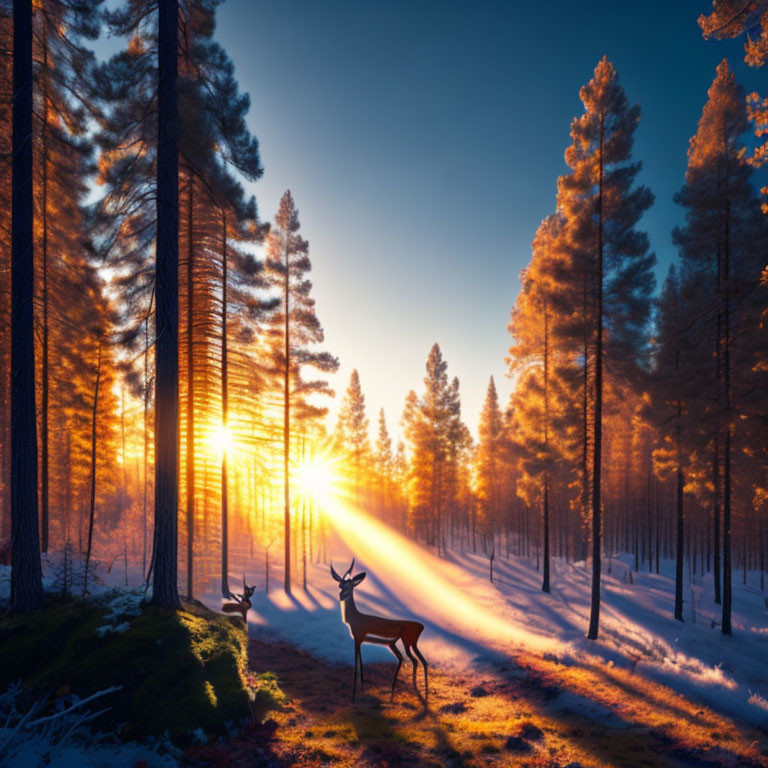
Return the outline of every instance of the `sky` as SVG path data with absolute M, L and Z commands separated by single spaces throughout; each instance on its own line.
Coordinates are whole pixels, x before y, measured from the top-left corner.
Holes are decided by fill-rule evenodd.
M 747 90 L 768 90 L 766 71 L 751 71 L 743 62 L 743 41 L 704 41 L 695 20 L 711 8 L 711 0 L 650 0 L 630 2 L 467 2 L 412 0 L 228 0 L 219 9 L 216 36 L 234 62 L 241 88 L 252 96 L 248 124 L 259 139 L 265 173 L 251 188 L 263 219 L 273 218 L 284 189 L 291 189 L 310 248 L 317 312 L 326 332 L 326 348 L 340 358 L 335 409 L 353 368 L 358 368 L 373 430 L 382 406 L 392 432 L 398 432 L 404 399 L 410 389 L 421 391 L 427 355 L 434 341 L 440 344 L 450 375 L 460 378 L 464 419 L 474 433 L 491 374 L 505 405 L 511 390 L 504 360 L 510 341 L 506 328 L 538 223 L 554 210 L 557 177 L 567 170 L 563 158 L 572 118 L 583 111 L 578 93 L 604 54 L 614 63 L 630 102 L 641 104 L 642 118 L 636 134 L 635 157 L 644 163 L 639 180 L 652 189 L 657 201 L 641 222 L 659 259 L 661 279 L 674 255 L 670 232 L 683 218 L 672 197 L 684 180 L 688 141 L 694 131 L 718 62 L 727 57 Z

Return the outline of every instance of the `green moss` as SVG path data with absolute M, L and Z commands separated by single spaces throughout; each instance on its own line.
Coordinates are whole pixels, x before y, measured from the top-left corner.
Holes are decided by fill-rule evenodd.
M 124 688 L 106 698 L 103 705 L 112 707 L 105 716 L 113 725 L 125 723 L 124 734 L 132 739 L 169 733 L 174 740 L 182 742 L 190 731 L 200 728 L 209 733 L 222 733 L 228 723 L 237 723 L 253 714 L 260 718 L 270 708 L 277 705 L 276 684 L 254 694 L 246 683 L 247 638 L 242 622 L 211 612 L 200 603 L 184 603 L 180 611 L 170 612 L 148 606 L 131 621 L 127 631 L 99 636 L 95 630 L 104 624 L 105 606 L 74 600 L 53 600 L 44 611 L 0 621 L 0 688 L 21 677 L 35 697 L 64 689 L 83 697 L 115 684 Z

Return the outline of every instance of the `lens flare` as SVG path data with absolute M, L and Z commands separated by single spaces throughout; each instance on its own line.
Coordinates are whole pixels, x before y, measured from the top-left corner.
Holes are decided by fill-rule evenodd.
M 229 455 L 234 447 L 234 438 L 232 432 L 227 426 L 221 424 L 211 430 L 209 437 L 209 443 L 212 450 L 219 457 L 223 456 L 225 452 Z
M 327 455 L 321 455 L 305 461 L 298 465 L 294 473 L 294 479 L 298 492 L 324 508 L 332 505 L 333 498 L 341 493 L 341 486 L 342 482 L 338 468 L 339 461 Z

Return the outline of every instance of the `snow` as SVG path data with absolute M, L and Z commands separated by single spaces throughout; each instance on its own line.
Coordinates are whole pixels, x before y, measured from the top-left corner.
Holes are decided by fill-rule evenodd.
M 82 701 L 73 695 L 56 699 L 56 713 L 43 717 L 35 717 L 42 702 L 36 702 L 28 712 L 19 712 L 17 705 L 23 690 L 21 684 L 16 684 L 0 695 L 0 764 L 17 768 L 37 768 L 43 764 L 52 768 L 111 768 L 116 765 L 145 765 L 149 768 L 170 768 L 179 764 L 181 753 L 164 738 L 145 744 L 119 741 L 114 734 L 105 734 L 93 731 L 88 724 L 102 710 L 94 712 L 85 706 L 116 689 L 106 689 Z M 100 702 L 94 706 L 98 710 Z
M 542 593 L 534 559 L 496 556 L 493 583 L 488 581 L 488 561 L 483 555 L 451 550 L 441 558 L 364 514 L 342 505 L 332 511 L 334 529 L 329 552 L 337 571 L 344 571 L 355 554 L 355 574 L 365 569 L 367 576 L 354 593 L 360 611 L 391 617 L 415 618 L 426 625 L 419 645 L 430 664 L 460 670 L 478 662 L 497 664 L 513 660 L 520 651 L 534 652 L 568 666 L 603 664 L 629 669 L 668 686 L 718 712 L 764 726 L 768 720 L 768 617 L 765 594 L 759 587 L 759 574 L 751 572 L 743 585 L 740 571 L 733 574 L 733 637 L 722 636 L 719 625 L 720 607 L 714 604 L 712 574 L 692 577 L 686 567 L 685 623 L 673 620 L 674 562 L 662 561 L 660 574 L 630 571 L 634 558 L 626 554 L 603 562 L 600 639 L 588 642 L 585 637 L 589 616 L 591 573 L 589 564 L 552 559 L 552 593 Z M 251 632 L 263 637 L 278 636 L 328 661 L 351 664 L 353 651 L 348 628 L 342 623 L 337 587 L 326 564 L 308 563 L 308 590 L 295 578 L 291 597 L 282 591 L 282 563 L 271 550 L 270 584 L 275 588 L 264 594 L 264 559 L 235 551 L 231 557 L 231 584 L 239 583 L 243 570 L 256 588 L 249 617 Z M 104 600 L 109 609 L 101 631 L 122 631 L 138 611 L 143 595 L 140 573 L 129 573 L 134 589 L 121 588 L 123 577 L 94 566 L 98 578 L 89 589 L 93 599 Z M 197 596 L 216 611 L 222 606 L 218 579 L 212 576 L 207 589 Z M 386 647 L 366 645 L 363 650 L 365 661 L 392 660 Z M 55 590 L 55 555 L 45 561 L 44 585 Z M 10 568 L 0 565 L 0 598 L 8 596 Z
M 768 699 L 768 622 L 764 593 L 759 588 L 759 573 L 749 573 L 746 586 L 734 571 L 732 637 L 723 636 L 719 628 L 720 606 L 714 605 L 712 576 L 686 578 L 684 624 L 673 619 L 674 587 L 674 562 L 662 561 L 660 574 L 629 571 L 634 558 L 627 555 L 604 561 L 599 640 L 586 640 L 592 575 L 589 564 L 552 560 L 552 594 L 544 594 L 533 558 L 496 556 L 493 585 L 488 581 L 488 560 L 481 554 L 453 551 L 440 558 L 362 513 L 338 508 L 333 515 L 336 530 L 332 559 L 338 572 L 346 569 L 354 553 L 357 573 L 365 569 L 368 575 L 354 593 L 359 610 L 389 617 L 414 618 L 426 625 L 419 645 L 430 664 L 463 669 L 477 660 L 496 663 L 511 659 L 521 650 L 542 654 L 567 665 L 603 663 L 629 669 L 659 682 L 719 712 L 764 726 Z M 254 593 L 249 619 L 252 633 L 280 637 L 328 661 L 351 664 L 353 652 L 349 633 L 341 618 L 337 587 L 327 565 L 309 564 L 307 590 L 295 587 L 290 597 L 279 588 Z M 237 564 L 240 573 L 243 567 L 264 590 L 263 561 L 244 559 Z M 366 661 L 392 660 L 385 647 L 366 645 L 363 650 Z M 215 610 L 220 608 L 221 600 L 214 580 L 202 599 Z M 272 563 L 271 584 L 277 584 L 282 574 L 281 563 Z M 695 614 L 689 597 L 695 597 Z

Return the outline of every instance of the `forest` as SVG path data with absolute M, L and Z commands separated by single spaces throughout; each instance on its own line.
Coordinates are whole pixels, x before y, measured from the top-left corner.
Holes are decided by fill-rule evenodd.
M 303 765 L 758 766 L 768 764 L 768 591 L 768 201 L 768 96 L 748 92 L 724 57 L 691 124 L 685 175 L 679 179 L 673 258 L 659 265 L 643 223 L 656 205 L 634 143 L 642 112 L 610 59 L 596 51 L 594 70 L 583 84 L 548 215 L 538 224 L 518 285 L 509 285 L 508 349 L 502 349 L 511 396 L 504 402 L 490 373 L 483 403 L 467 401 L 437 337 L 398 414 L 367 409 L 363 361 L 343 360 L 353 372 L 338 386 L 339 359 L 313 292 L 311 234 L 301 227 L 299 186 L 285 190 L 273 215 L 251 194 L 268 168 L 248 117 L 255 109 L 216 30 L 220 0 L 6 0 L 0 3 L 0 376 L 0 688 L 0 764 Z M 98 754 L 92 732 L 70 736 L 68 714 L 91 696 L 118 696 L 114 714 L 130 725 L 139 695 L 130 682 L 76 669 L 78 655 L 117 653 L 137 624 L 178 616 L 193 638 L 206 621 L 218 633 L 198 665 L 224 675 L 214 648 L 235 648 L 238 690 L 249 691 L 251 723 L 238 732 L 190 706 L 190 721 L 154 730 L 129 725 L 132 751 Z M 698 16 L 699 36 L 710 47 L 739 39 L 748 65 L 759 70 L 768 60 L 768 1 L 716 0 Z M 355 630 L 351 588 L 375 616 L 421 618 L 424 659 L 406 629 Z M 55 666 L 24 648 L 50 642 Z M 105 647 L 75 637 L 89 621 Z M 615 734 L 596 737 L 608 709 Z M 166 747 L 141 741 L 170 731 Z M 313 658 L 326 681 L 311 679 Z

